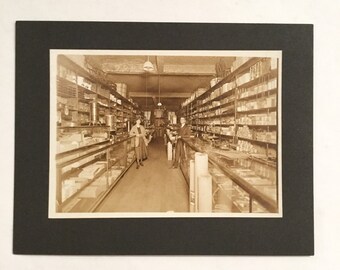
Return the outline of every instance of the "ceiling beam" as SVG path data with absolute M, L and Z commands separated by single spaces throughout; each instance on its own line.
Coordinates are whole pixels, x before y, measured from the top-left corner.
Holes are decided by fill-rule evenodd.
M 192 93 L 186 92 L 178 92 L 180 93 L 174 92 L 161 92 L 160 95 L 161 98 L 186 98 L 190 97 Z M 147 92 L 149 93 L 141 92 L 129 92 L 129 96 L 132 97 L 149 97 L 153 98 L 155 97 L 155 93 L 153 93 Z
M 215 65 L 204 65 L 186 64 L 168 64 L 164 66 L 164 72 L 167 73 L 180 73 L 199 74 L 207 74 L 214 75 L 216 74 Z

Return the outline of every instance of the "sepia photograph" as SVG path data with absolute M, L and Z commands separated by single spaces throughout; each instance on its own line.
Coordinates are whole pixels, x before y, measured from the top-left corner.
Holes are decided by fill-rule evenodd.
M 330 269 L 336 265 L 339 251 L 338 170 L 339 134 L 337 109 L 339 102 L 338 90 L 339 21 L 333 0 L 319 5 L 313 1 L 216 1 L 95 1 L 18 1 L 1 4 L 1 28 L 3 32 L 0 52 L 2 63 L 0 113 L 2 117 L 1 148 L 2 203 L 0 269 L 68 269 L 76 266 L 83 269 L 176 269 L 259 269 Z
M 257 218 L 282 217 L 281 133 L 281 80 L 282 52 L 270 50 L 262 51 L 235 51 L 93 50 L 72 50 L 50 49 L 50 162 L 49 185 L 49 218 L 180 217 L 252 217 Z
M 313 25 L 257 24 L 211 24 L 115 22 L 25 22 L 16 23 L 15 85 L 16 93 L 14 222 L 13 253 L 18 254 L 84 255 L 314 255 L 313 212 Z

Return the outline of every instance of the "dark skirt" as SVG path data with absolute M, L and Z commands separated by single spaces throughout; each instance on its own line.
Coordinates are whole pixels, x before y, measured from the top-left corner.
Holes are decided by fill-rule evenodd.
M 147 149 L 144 139 L 141 137 L 137 138 L 139 139 L 139 143 L 138 147 L 135 147 L 136 157 L 137 160 L 141 160 L 147 158 Z

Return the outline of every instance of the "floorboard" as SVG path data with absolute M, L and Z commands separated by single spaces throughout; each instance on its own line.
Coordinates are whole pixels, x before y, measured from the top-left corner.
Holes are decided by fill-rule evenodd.
M 108 195 L 95 211 L 98 212 L 166 212 L 170 211 L 179 212 L 189 212 L 188 193 L 188 186 L 180 169 L 170 169 L 172 162 L 167 160 L 166 149 L 162 138 L 156 138 L 148 145 L 149 158 L 144 162 L 144 166 L 136 170 L 136 164 L 133 164 L 120 181 Z

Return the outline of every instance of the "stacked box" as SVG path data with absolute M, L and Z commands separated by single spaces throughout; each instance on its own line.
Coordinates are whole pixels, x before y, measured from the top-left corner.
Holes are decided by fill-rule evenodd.
M 271 70 L 273 70 L 277 69 L 277 60 L 279 59 L 275 58 L 271 58 L 270 61 L 270 66 Z
M 88 183 L 88 179 L 75 177 L 73 177 L 63 181 L 62 186 L 62 201 L 64 201 L 68 198 L 74 194 L 80 189 Z
M 236 57 L 236 58 L 232 65 L 231 69 L 232 73 L 234 71 L 249 60 L 251 58 L 247 57 Z
M 102 169 L 105 167 L 105 164 L 98 163 L 94 163 L 89 166 L 85 167 L 79 175 L 80 177 L 84 178 L 93 179 L 100 171 Z
M 62 201 L 64 201 L 70 197 L 77 192 L 78 189 L 76 187 L 72 186 L 66 186 L 62 188 Z
M 100 87 L 97 89 L 97 94 L 101 95 L 101 96 L 106 98 L 109 99 L 110 97 L 110 91 L 106 89 L 104 89 Z
M 57 153 L 61 153 L 67 151 L 75 149 L 79 147 L 79 142 L 75 141 L 58 141 L 57 144 Z
M 81 198 L 95 198 L 99 196 L 100 194 L 106 190 L 106 187 L 103 185 L 92 185 L 87 187 L 82 191 L 81 191 L 78 197 Z
M 239 86 L 246 83 L 250 81 L 251 79 L 250 73 L 244 73 L 244 74 L 237 78 L 236 80 L 236 84 Z
M 195 96 L 198 97 L 205 93 L 207 90 L 206 88 L 198 88 L 195 93 Z

